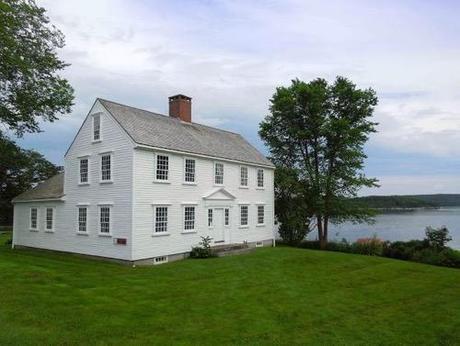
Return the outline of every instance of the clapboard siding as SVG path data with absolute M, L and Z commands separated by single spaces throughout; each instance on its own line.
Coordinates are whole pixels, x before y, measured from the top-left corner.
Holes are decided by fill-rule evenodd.
M 39 207 L 41 211 L 46 207 L 47 202 L 31 203 L 15 203 L 15 244 L 64 251 L 107 257 L 130 260 L 132 244 L 131 230 L 132 226 L 132 179 L 133 143 L 125 133 L 101 105 L 97 101 L 84 122 L 65 158 L 64 202 L 56 203 L 56 212 L 57 216 L 55 233 L 29 232 L 29 209 L 32 204 Z M 99 211 L 97 204 L 103 202 L 112 202 L 112 237 L 103 237 L 98 235 Z M 113 167 L 112 166 L 113 184 L 99 184 L 100 162 L 100 152 L 112 151 Z M 89 203 L 88 216 L 88 223 L 89 231 L 87 236 L 77 234 L 77 203 Z M 90 184 L 86 186 L 79 186 L 79 157 L 83 155 L 89 155 Z M 92 143 L 92 114 L 101 113 L 101 129 L 102 141 L 98 143 Z M 127 238 L 127 245 L 114 245 L 114 238 Z
M 217 188 L 214 184 L 214 162 L 224 162 L 224 188 L 237 198 L 230 204 L 230 231 L 232 243 L 259 241 L 273 238 L 273 169 L 265 169 L 265 190 L 256 189 L 256 167 L 248 165 L 249 171 L 249 189 L 239 189 L 240 179 L 240 164 L 216 160 L 144 149 L 134 149 L 134 217 L 133 221 L 134 229 L 133 259 L 135 260 L 190 251 L 191 247 L 198 244 L 202 236 L 208 235 L 213 236 L 213 230 L 207 227 L 207 210 L 206 201 L 202 198 Z M 153 236 L 154 221 L 153 208 L 154 203 L 169 203 L 168 224 L 169 235 L 161 236 Z M 169 183 L 159 183 L 154 181 L 154 156 L 157 153 L 169 155 Z M 183 202 L 190 203 L 196 203 L 196 233 L 190 234 L 183 234 Z M 184 157 L 193 157 L 196 161 L 196 185 L 189 185 L 183 184 Z M 239 202 L 249 202 L 249 228 L 239 228 Z M 265 227 L 256 226 L 256 204 L 265 202 Z

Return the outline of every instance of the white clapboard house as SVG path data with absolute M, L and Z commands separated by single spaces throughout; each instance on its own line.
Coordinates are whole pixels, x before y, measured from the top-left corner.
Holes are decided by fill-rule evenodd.
M 201 236 L 211 236 L 213 245 L 246 243 L 250 246 L 267 246 L 272 244 L 274 237 L 274 166 L 239 134 L 191 122 L 191 98 L 180 94 L 169 98 L 169 116 L 163 115 L 101 99 L 96 100 L 65 155 L 64 172 L 14 198 L 14 222 L 13 245 L 76 253 L 134 262 L 141 261 L 160 263 L 184 257 L 201 240 Z

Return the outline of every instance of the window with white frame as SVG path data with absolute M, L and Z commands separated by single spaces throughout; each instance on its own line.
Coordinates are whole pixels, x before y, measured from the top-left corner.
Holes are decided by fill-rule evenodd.
M 184 230 L 187 231 L 193 231 L 195 228 L 195 206 L 185 206 L 184 209 Z
M 224 224 L 225 226 L 229 226 L 230 220 L 229 212 L 229 208 L 225 208 L 224 211 Z
M 80 173 L 80 182 L 81 184 L 88 183 L 89 181 L 89 159 L 87 158 L 81 158 L 80 161 L 79 169 Z
M 100 114 L 97 114 L 93 116 L 93 140 L 96 141 L 100 140 L 101 138 L 101 119 Z
M 184 181 L 187 183 L 194 183 L 195 181 L 195 160 L 186 158 L 185 160 L 184 167 Z
M 249 213 L 248 215 L 249 209 L 248 205 L 240 205 L 240 225 L 242 226 L 246 226 L 248 225 L 248 221 Z
M 78 207 L 78 232 L 86 233 L 87 231 L 87 207 Z
M 214 174 L 215 184 L 220 185 L 222 185 L 224 182 L 224 164 L 222 163 L 215 163 L 215 170 Z
M 245 187 L 249 186 L 248 185 L 248 167 L 242 166 L 240 168 L 240 186 Z
M 30 211 L 30 229 L 36 230 L 37 228 L 38 230 L 38 209 L 36 208 L 31 208 Z
M 154 226 L 154 231 L 156 234 L 161 233 L 167 233 L 168 231 L 168 207 L 166 206 L 158 206 L 154 207 L 154 213 L 155 217 L 154 222 L 155 228 Z
M 213 225 L 213 209 L 209 208 L 211 209 L 208 209 L 208 227 L 212 227 Z
M 111 218 L 111 210 L 110 206 L 100 206 L 100 233 L 103 234 L 110 234 L 111 228 L 110 230 Z
M 258 169 L 257 172 L 257 185 L 259 188 L 263 188 L 264 186 L 264 170 L 262 169 Z
M 163 181 L 168 181 L 169 169 L 169 157 L 166 155 L 156 155 L 156 180 Z
M 47 208 L 46 209 L 46 217 L 45 221 L 46 221 L 45 229 L 48 231 L 52 231 L 54 228 L 54 208 L 49 207 Z
M 101 181 L 111 181 L 112 179 L 112 158 L 111 154 L 103 154 L 101 157 Z
M 263 225 L 265 223 L 264 216 L 265 216 L 264 205 L 258 205 L 257 208 L 257 224 L 259 225 Z

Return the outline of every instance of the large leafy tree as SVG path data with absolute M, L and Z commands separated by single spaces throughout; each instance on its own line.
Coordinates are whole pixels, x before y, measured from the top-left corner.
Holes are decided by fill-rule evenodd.
M 290 179 L 294 178 L 292 196 L 304 198 L 304 215 L 313 216 L 322 248 L 326 245 L 328 238 L 328 226 L 331 221 L 337 222 L 348 220 L 359 222 L 370 220 L 371 210 L 350 202 L 349 198 L 356 196 L 359 188 L 377 186 L 377 179 L 367 178 L 363 172 L 365 155 L 363 148 L 371 133 L 375 131 L 376 123 L 371 120 L 374 109 L 378 101 L 376 94 L 372 89 L 362 90 L 346 78 L 339 77 L 330 85 L 325 79 L 317 79 L 308 83 L 294 79 L 289 87 L 278 87 L 270 102 L 270 114 L 261 122 L 259 134 L 269 148 L 271 157 L 278 169 L 288 170 L 292 172 Z M 283 201 L 278 194 L 277 202 Z
M 53 121 L 57 119 L 57 115 L 70 113 L 73 99 L 73 90 L 66 79 L 60 77 L 58 73 L 68 65 L 57 57 L 57 49 L 64 47 L 64 35 L 56 28 L 50 24 L 44 9 L 38 6 L 31 0 L 0 0 L 0 122 L 8 129 L 20 136 L 27 132 L 40 132 L 39 121 Z
M 21 193 L 31 188 L 40 182 L 58 173 L 59 169 L 53 164 L 46 160 L 42 155 L 35 151 L 22 149 L 9 139 L 0 134 L 0 225 L 12 225 L 13 208 L 11 202 L 12 199 Z

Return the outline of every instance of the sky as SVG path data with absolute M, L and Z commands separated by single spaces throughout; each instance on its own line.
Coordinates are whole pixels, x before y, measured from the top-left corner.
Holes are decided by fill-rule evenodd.
M 66 38 L 66 47 L 59 51 L 59 56 L 71 65 L 61 74 L 74 86 L 76 98 L 72 113 L 53 123 L 43 123 L 43 133 L 27 135 L 18 141 L 21 146 L 38 150 L 54 163 L 63 164 L 63 156 L 95 99 L 99 97 L 165 114 L 168 110 L 167 97 L 179 93 L 193 97 L 192 121 L 239 132 L 262 152 L 268 153 L 257 133 L 259 123 L 268 113 L 269 100 L 277 86 L 288 86 L 294 77 L 307 81 L 320 77 L 332 81 L 339 75 L 349 78 L 361 88 L 371 87 L 377 92 L 379 103 L 375 110 L 374 119 L 379 125 L 366 146 L 366 175 L 380 179 L 380 188 L 361 190 L 360 195 L 378 194 L 460 193 L 460 40 L 459 1 L 333 1 L 181 1 L 99 0 L 59 1 L 48 0 L 37 2 L 46 9 L 52 23 L 62 31 Z

